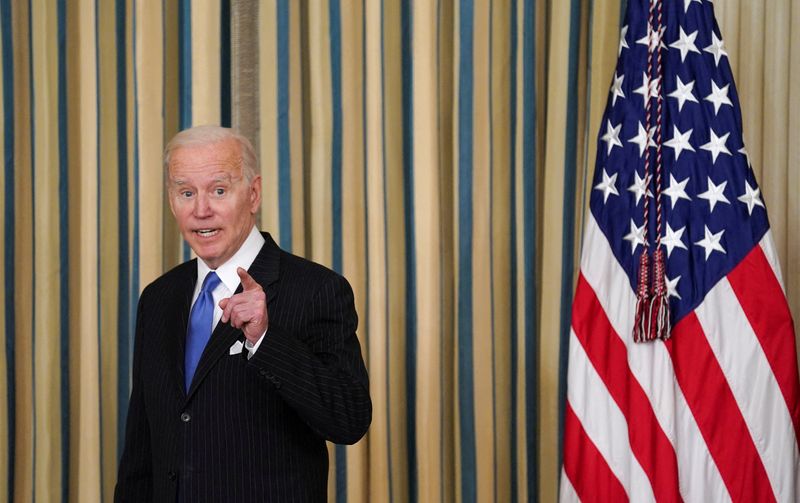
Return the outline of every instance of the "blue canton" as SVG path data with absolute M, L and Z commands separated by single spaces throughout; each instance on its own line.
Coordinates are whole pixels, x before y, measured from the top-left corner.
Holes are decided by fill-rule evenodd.
M 628 275 L 632 288 L 636 288 L 639 258 L 644 249 L 643 206 L 645 197 L 650 197 L 647 240 L 648 251 L 654 249 L 656 231 L 655 176 L 645 179 L 644 155 L 651 155 L 650 171 L 655 174 L 656 140 L 646 132 L 654 125 L 657 108 L 655 79 L 648 79 L 648 43 L 659 44 L 662 51 L 663 78 L 662 89 L 662 245 L 667 256 L 666 271 L 669 293 L 671 322 L 673 326 L 701 303 L 709 290 L 732 269 L 764 236 L 769 227 L 765 207 L 744 147 L 741 112 L 729 62 L 713 12 L 713 4 L 707 0 L 663 1 L 662 30 L 655 34 L 648 24 L 648 1 L 631 0 L 631 4 L 621 35 L 619 58 L 599 133 L 595 174 L 590 204 L 591 212 L 607 238 L 615 256 Z M 645 99 L 652 99 L 652 125 L 646 126 Z

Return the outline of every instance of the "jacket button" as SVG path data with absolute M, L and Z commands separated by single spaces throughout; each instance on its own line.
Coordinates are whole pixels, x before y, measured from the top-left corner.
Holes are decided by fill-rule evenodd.
M 191 419 L 191 415 L 185 412 L 183 413 L 182 413 L 180 417 L 182 422 L 188 423 Z
M 177 475 L 175 471 L 169 471 L 168 473 L 168 477 L 170 481 L 175 481 L 177 477 Z

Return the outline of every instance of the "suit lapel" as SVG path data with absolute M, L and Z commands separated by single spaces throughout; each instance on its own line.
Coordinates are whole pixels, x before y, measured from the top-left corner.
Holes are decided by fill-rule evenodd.
M 219 322 L 216 327 L 201 357 L 189 390 L 187 394 L 187 401 L 191 398 L 210 370 L 220 358 L 228 354 L 229 348 L 238 340 L 244 340 L 242 332 L 229 324 Z M 267 297 L 268 308 L 273 301 L 275 294 L 275 284 L 279 276 L 280 258 L 280 249 L 268 233 L 262 233 L 265 239 L 265 243 L 247 272 L 263 287 Z M 188 317 L 188 309 L 184 321 L 184 335 L 186 332 L 185 324 Z M 240 284 L 234 295 L 243 291 Z M 183 369 L 180 375 L 183 376 Z
M 196 283 L 197 270 L 196 258 L 184 264 L 175 283 L 175 290 L 172 295 L 166 297 L 171 299 L 171 305 L 166 308 L 165 312 L 168 313 L 166 332 L 168 359 L 170 363 L 170 370 L 174 383 L 180 390 L 181 394 L 185 394 L 184 376 L 185 372 L 185 360 L 184 355 L 188 321 L 193 291 Z

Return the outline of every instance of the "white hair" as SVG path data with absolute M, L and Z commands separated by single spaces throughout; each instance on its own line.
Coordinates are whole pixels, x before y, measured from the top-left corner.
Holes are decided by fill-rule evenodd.
M 214 125 L 201 125 L 180 131 L 171 139 L 165 148 L 163 155 L 163 165 L 166 173 L 168 174 L 169 165 L 173 151 L 181 147 L 203 146 L 233 139 L 239 145 L 242 158 L 242 172 L 249 183 L 259 174 L 258 160 L 254 148 L 249 140 L 237 130 Z

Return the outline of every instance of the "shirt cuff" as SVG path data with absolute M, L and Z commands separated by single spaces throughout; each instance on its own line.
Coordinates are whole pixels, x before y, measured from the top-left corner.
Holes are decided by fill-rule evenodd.
M 245 339 L 244 346 L 248 352 L 247 359 L 249 360 L 256 352 L 263 341 L 267 330 L 264 331 L 264 332 L 255 344 L 251 343 L 248 339 Z

